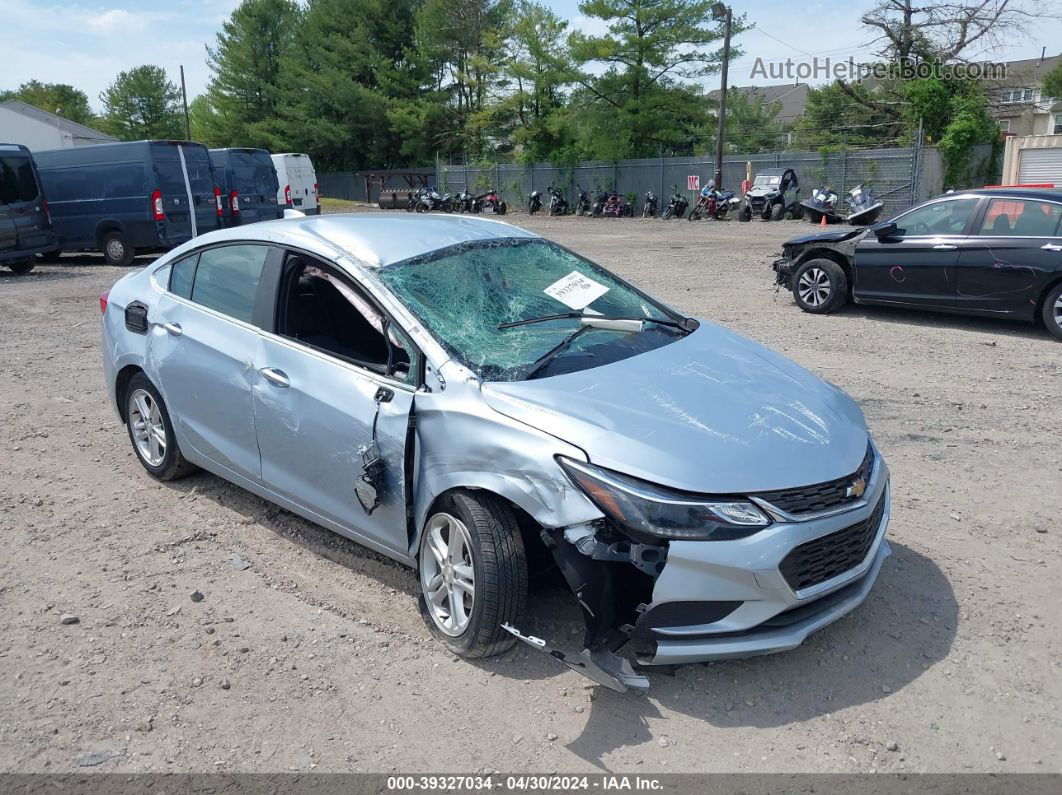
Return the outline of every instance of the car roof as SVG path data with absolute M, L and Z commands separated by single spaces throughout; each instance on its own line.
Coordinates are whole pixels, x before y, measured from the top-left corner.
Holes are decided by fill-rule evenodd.
M 454 245 L 478 241 L 514 238 L 539 238 L 534 233 L 497 220 L 463 215 L 431 215 L 400 213 L 370 212 L 330 214 L 261 222 L 211 233 L 215 239 L 246 239 L 259 231 L 266 239 L 289 238 L 294 245 L 301 238 L 309 237 L 347 252 L 369 267 L 383 267 Z
M 1007 198 L 1062 201 L 1062 188 L 1001 187 L 984 188 L 964 190 L 944 195 L 960 195 L 983 196 L 1002 197 Z

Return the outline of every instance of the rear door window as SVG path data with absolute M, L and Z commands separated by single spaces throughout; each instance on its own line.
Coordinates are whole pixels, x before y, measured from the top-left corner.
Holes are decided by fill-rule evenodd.
M 191 301 L 246 323 L 252 322 L 255 299 L 264 265 L 270 250 L 268 246 L 248 244 L 226 246 L 206 250 L 200 253 L 191 292 Z
M 1062 205 L 1050 202 L 1001 198 L 992 199 L 977 234 L 981 236 L 1047 237 L 1058 236 L 1060 223 L 1062 219 Z
M 9 204 L 35 201 L 39 195 L 39 190 L 32 162 L 29 157 L 9 156 L 2 156 L 0 160 L 0 203 Z

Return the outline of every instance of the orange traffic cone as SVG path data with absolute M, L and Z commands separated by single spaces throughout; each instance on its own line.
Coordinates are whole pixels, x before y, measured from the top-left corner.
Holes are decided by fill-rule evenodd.
M 825 214 L 822 214 L 820 224 L 821 227 L 826 227 L 827 225 L 827 218 Z

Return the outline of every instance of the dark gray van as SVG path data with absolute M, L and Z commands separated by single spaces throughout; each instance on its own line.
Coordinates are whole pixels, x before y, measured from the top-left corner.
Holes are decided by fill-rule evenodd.
M 35 153 L 45 191 L 49 197 L 52 219 L 62 250 L 99 250 L 110 265 L 130 265 L 135 252 L 166 250 L 219 227 L 222 210 L 221 192 L 215 177 L 208 150 L 200 143 L 181 141 L 150 140 L 104 144 Z
M 17 274 L 27 273 L 34 267 L 36 254 L 49 254 L 57 249 L 56 238 L 49 216 L 47 203 L 33 158 L 28 147 L 16 144 L 0 144 L 0 262 Z
M 232 226 L 282 218 L 284 209 L 278 202 L 277 196 L 279 185 L 276 171 L 270 154 L 267 150 L 252 148 L 219 148 L 209 150 L 217 179 L 221 188 L 223 209 L 223 226 Z

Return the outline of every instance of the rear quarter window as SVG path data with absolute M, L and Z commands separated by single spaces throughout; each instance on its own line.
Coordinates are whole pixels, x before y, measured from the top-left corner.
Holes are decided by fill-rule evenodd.
M 252 322 L 256 294 L 269 247 L 257 245 L 234 245 L 201 251 L 195 273 L 190 299 L 196 303 L 246 323 Z
M 182 259 L 173 264 L 170 272 L 169 289 L 174 294 L 187 299 L 191 299 L 194 276 L 199 257 L 198 253 Z

